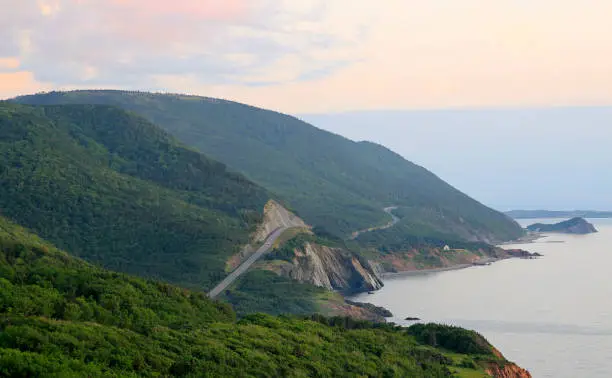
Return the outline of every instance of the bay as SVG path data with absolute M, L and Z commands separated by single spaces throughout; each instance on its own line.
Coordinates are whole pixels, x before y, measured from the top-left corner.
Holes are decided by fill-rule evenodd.
M 577 377 L 606 378 L 612 376 L 612 285 L 610 272 L 612 267 L 612 219 L 589 219 L 599 231 L 595 234 L 583 235 L 549 234 L 533 243 L 503 246 L 506 248 L 522 248 L 545 256 L 535 260 L 511 259 L 498 262 L 488 266 L 476 266 L 459 270 L 390 278 L 385 280 L 385 287 L 373 294 L 360 294 L 352 299 L 387 307 L 395 316 L 389 320 L 405 326 L 413 323 L 402 319 L 411 316 L 420 317 L 421 321 L 451 324 L 473 329 L 482 334 L 510 360 L 529 370 L 534 377 L 572 378 Z M 522 220 L 523 225 L 539 222 L 554 223 L 560 219 Z

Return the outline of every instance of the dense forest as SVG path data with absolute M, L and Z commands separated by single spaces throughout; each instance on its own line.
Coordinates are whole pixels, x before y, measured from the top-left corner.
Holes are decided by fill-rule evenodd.
M 261 314 L 246 315 L 239 320 L 228 305 L 210 301 L 205 295 L 160 282 L 107 271 L 70 256 L 22 228 L 0 217 L 0 367 L 0 376 L 21 377 L 44 377 L 173 376 L 186 377 L 209 376 L 282 376 L 289 377 L 318 376 L 423 377 L 466 377 L 485 376 L 484 369 L 491 365 L 503 366 L 508 363 L 478 334 L 458 328 L 431 324 L 414 326 L 406 329 L 389 324 L 379 324 L 343 318 L 327 318 L 319 315 L 275 317 Z
M 382 207 L 395 205 L 405 209 L 404 223 L 408 232 L 415 229 L 423 236 L 436 236 L 443 230 L 455 238 L 476 241 L 489 241 L 513 239 L 521 235 L 522 229 L 508 217 L 481 204 L 452 187 L 425 169 L 408 161 L 382 146 L 367 142 L 358 143 L 319 129 L 290 116 L 233 102 L 193 96 L 152 94 L 141 92 L 103 91 L 77 91 L 73 92 L 55 92 L 17 98 L 19 102 L 33 104 L 52 104 L 91 103 L 113 105 L 138 113 L 166 130 L 185 143 L 241 172 L 254 181 L 282 197 L 310 224 L 321 227 L 338 236 L 348 237 L 353 231 L 388 222 L 388 215 L 382 211 Z M 462 153 L 459 148 L 451 153 Z
M 88 105 L 33 107 L 0 102 L 0 207 L 2 214 L 35 232 L 70 253 L 114 270 L 158 278 L 192 287 L 206 288 L 223 278 L 226 259 L 249 240 L 249 234 L 258 224 L 264 204 L 271 197 L 268 192 L 239 174 L 229 171 L 226 166 L 180 144 L 163 131 L 144 119 L 116 108 Z

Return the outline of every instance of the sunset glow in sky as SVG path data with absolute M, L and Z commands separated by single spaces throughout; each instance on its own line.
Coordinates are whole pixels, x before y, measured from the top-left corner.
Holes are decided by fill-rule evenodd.
M 376 1 L 366 0 L 172 0 L 0 0 L 0 98 L 53 89 L 106 88 L 156 90 L 183 92 L 230 99 L 291 113 L 333 112 L 346 110 L 575 105 L 612 105 L 612 2 L 600 0 L 495 0 L 434 0 L 428 1 L 394 0 Z

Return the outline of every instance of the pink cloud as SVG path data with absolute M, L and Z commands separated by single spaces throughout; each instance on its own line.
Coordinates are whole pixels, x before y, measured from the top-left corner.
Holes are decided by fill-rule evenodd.
M 9 98 L 17 95 L 42 91 L 43 90 L 47 90 L 51 87 L 47 84 L 36 81 L 32 72 L 24 71 L 17 72 L 5 73 L 0 72 L 0 98 Z
M 110 0 L 110 4 L 123 8 L 128 11 L 136 11 L 138 16 L 146 15 L 151 16 L 160 16 L 177 15 L 204 20 L 225 21 L 232 21 L 239 20 L 247 16 L 250 7 L 249 5 L 250 1 L 244 0 L 177 0 L 173 1 L 159 0 Z
M 0 70 L 7 69 L 5 70 L 10 70 L 17 69 L 20 65 L 20 61 L 18 58 L 12 57 L 8 57 L 4 58 L 0 57 Z

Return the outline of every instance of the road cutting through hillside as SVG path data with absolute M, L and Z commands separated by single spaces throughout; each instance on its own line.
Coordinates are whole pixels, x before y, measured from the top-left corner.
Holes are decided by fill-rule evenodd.
M 373 227 L 354 232 L 353 233 L 350 238 L 351 240 L 356 239 L 360 235 L 364 233 L 369 232 L 380 230 L 383 230 L 392 227 L 399 222 L 400 218 L 399 218 L 392 213 L 392 211 L 398 208 L 397 206 L 390 206 L 392 207 L 387 207 L 382 210 L 384 211 L 392 217 L 392 220 L 386 224 L 381 226 L 375 227 Z
M 233 271 L 224 279 L 208 293 L 209 298 L 214 298 L 217 296 L 233 283 L 237 278 L 248 270 L 252 265 L 255 262 L 264 254 L 272 249 L 275 241 L 287 228 L 282 227 L 274 230 L 266 239 L 263 245 L 252 255 Z

